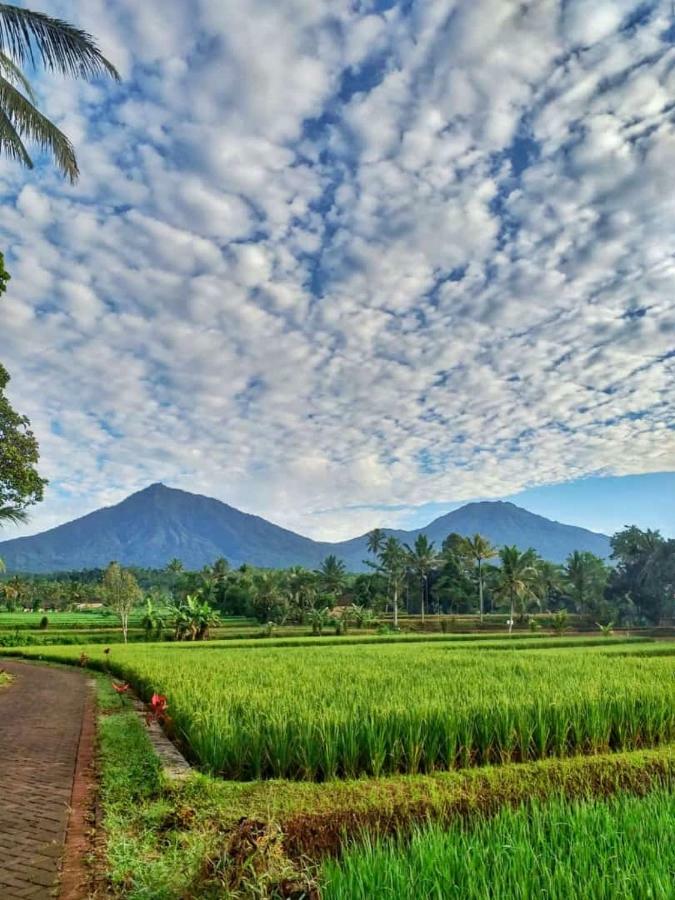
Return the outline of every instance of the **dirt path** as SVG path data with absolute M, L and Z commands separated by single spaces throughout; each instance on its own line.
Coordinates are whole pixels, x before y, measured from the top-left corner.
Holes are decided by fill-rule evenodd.
M 76 766 L 84 722 L 94 718 L 84 672 L 28 664 L 2 659 L 0 665 L 16 677 L 13 683 L 0 691 L 0 897 L 4 900 L 46 900 L 55 896 L 64 849 Z

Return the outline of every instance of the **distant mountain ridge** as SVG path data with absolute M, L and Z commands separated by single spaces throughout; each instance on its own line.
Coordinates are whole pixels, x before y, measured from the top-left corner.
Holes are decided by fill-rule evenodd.
M 9 570 L 36 573 L 102 567 L 114 559 L 126 565 L 161 568 L 173 558 L 179 558 L 187 568 L 200 568 L 223 555 L 234 567 L 245 563 L 268 568 L 301 565 L 315 569 L 326 555 L 333 553 L 352 571 L 365 571 L 367 535 L 336 543 L 316 541 L 276 525 L 260 517 L 243 512 L 216 499 L 167 487 L 159 482 L 133 494 L 114 506 L 106 507 L 36 535 L 0 542 L 0 555 Z M 423 532 L 439 546 L 451 531 L 466 535 L 480 533 L 497 545 L 514 544 L 522 549 L 533 547 L 542 557 L 560 563 L 574 550 L 587 550 L 605 558 L 610 555 L 609 537 L 582 528 L 555 522 L 504 501 L 473 502 L 436 519 L 423 528 L 411 531 L 384 529 L 408 544 Z

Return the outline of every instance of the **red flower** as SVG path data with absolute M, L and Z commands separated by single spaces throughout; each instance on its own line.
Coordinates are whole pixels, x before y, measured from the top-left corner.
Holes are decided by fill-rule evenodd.
M 146 721 L 148 725 L 154 720 L 161 724 L 169 722 L 169 717 L 167 713 L 168 704 L 166 696 L 153 693 L 149 706 L 151 707 L 146 715 Z

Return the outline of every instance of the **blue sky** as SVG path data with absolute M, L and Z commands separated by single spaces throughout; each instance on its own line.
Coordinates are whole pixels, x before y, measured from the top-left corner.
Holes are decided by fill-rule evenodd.
M 42 161 L 30 174 L 0 159 L 0 239 L 13 279 L 2 304 L 1 357 L 13 376 L 9 396 L 34 424 L 50 489 L 23 532 L 41 529 L 115 501 L 154 481 L 209 494 L 312 536 L 340 540 L 378 524 L 410 525 L 468 499 L 507 497 L 552 517 L 609 531 L 625 517 L 667 530 L 675 467 L 675 257 L 674 21 L 671 3 L 621 0 L 454 0 L 335 3 L 330 0 L 115 0 L 42 0 L 41 8 L 92 31 L 123 75 L 122 83 L 77 84 L 38 75 L 39 101 L 75 143 L 83 177 L 71 188 Z

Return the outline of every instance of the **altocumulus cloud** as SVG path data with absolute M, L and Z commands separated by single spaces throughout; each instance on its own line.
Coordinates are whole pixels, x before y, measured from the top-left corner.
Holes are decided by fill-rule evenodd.
M 46 165 L 29 175 L 4 160 L 0 163 L 1 235 L 13 279 L 2 309 L 2 357 L 13 375 L 12 400 L 31 417 L 41 442 L 50 499 L 31 521 L 33 531 L 105 503 L 156 480 L 211 494 L 316 536 L 341 538 L 380 522 L 379 506 L 512 493 L 525 486 L 589 474 L 657 471 L 675 467 L 673 432 L 675 233 L 675 29 L 670 2 L 453 0 L 341 3 L 318 0 L 115 0 L 44 1 L 40 7 L 91 30 L 124 74 L 122 86 L 38 80 L 43 103 L 77 145 L 83 176 L 76 189 L 61 183 Z

